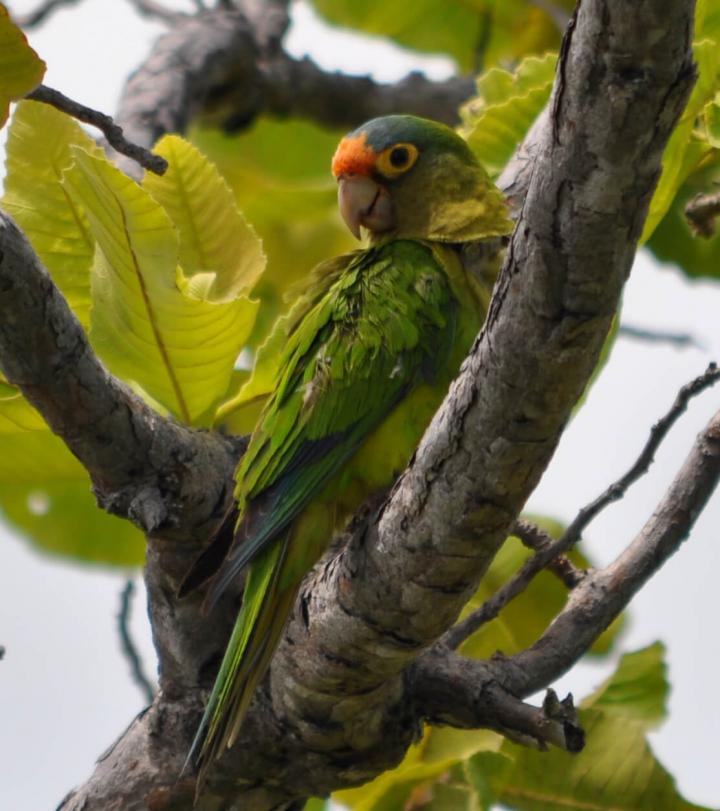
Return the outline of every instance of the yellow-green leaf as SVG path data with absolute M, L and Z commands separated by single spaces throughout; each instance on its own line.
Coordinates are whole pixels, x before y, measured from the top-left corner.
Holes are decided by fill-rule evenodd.
M 462 133 L 475 153 L 492 176 L 498 175 L 526 134 L 549 98 L 554 78 L 557 56 L 553 52 L 541 57 L 526 57 L 512 73 L 498 68 L 491 69 L 479 77 L 477 83 L 478 95 L 465 104 L 461 111 L 463 122 Z
M 168 169 L 162 177 L 148 172 L 142 185 L 165 209 L 179 233 L 179 262 L 188 281 L 187 292 L 195 298 L 216 303 L 226 303 L 250 292 L 264 270 L 265 260 L 260 240 L 237 208 L 232 192 L 216 168 L 196 148 L 180 137 L 171 135 L 160 139 L 154 151 L 168 160 Z
M 29 45 L 23 32 L 13 23 L 5 6 L 0 3 L 0 128 L 7 122 L 10 103 L 23 97 L 33 90 L 42 80 L 47 66 Z
M 690 174 L 697 169 L 712 149 L 710 143 L 694 135 L 697 120 L 706 105 L 715 98 L 720 77 L 720 47 L 715 40 L 706 39 L 693 45 L 693 51 L 698 70 L 698 78 L 680 121 L 673 132 L 663 155 L 661 177 L 652 199 L 641 239 L 642 243 L 648 240 L 672 204 L 680 188 Z
M 93 302 L 91 339 L 95 349 L 114 373 L 137 384 L 157 401 L 187 423 L 201 424 L 209 419 L 211 407 L 227 390 L 237 356 L 252 327 L 258 303 L 243 297 L 223 303 L 200 300 L 188 294 L 188 280 L 178 264 L 178 236 L 165 210 L 144 190 L 104 159 L 96 159 L 77 147 L 72 151 L 76 162 L 64 175 L 67 192 L 84 207 L 99 247 L 93 268 L 92 291 Z
M 7 175 L 2 206 L 15 218 L 83 326 L 89 328 L 90 296 L 90 268 L 93 260 L 95 243 L 82 208 L 69 197 L 61 183 L 62 173 L 71 163 L 70 146 L 80 146 L 90 153 L 99 156 L 103 153 L 72 118 L 43 103 L 25 101 L 18 103 L 9 129 L 6 160 Z
M 41 551 L 82 561 L 122 566 L 139 566 L 143 564 L 145 544 L 142 533 L 127 521 L 107 514 L 97 507 L 87 475 L 83 473 L 82 478 L 68 481 L 44 481 L 40 479 L 30 484 L 0 484 L 0 510 L 7 521 Z
M 580 713 L 580 722 L 586 731 L 586 746 L 582 752 L 574 755 L 561 751 L 540 752 L 509 743 L 503 746 L 503 753 L 513 758 L 514 766 L 510 774 L 504 773 L 500 781 L 491 774 L 485 775 L 503 807 L 520 811 L 556 811 L 560 808 L 570 811 L 638 811 L 644 809 L 655 811 L 710 811 L 685 801 L 678 792 L 673 779 L 654 756 L 645 738 L 645 728 L 642 722 L 595 710 L 587 710 Z
M 27 402 L 18 389 L 5 383 L 0 383 L 0 449 L 3 448 L 3 435 L 14 434 L 21 431 L 48 430 L 45 422 L 38 412 Z
M 497 752 L 502 744 L 502 736 L 488 730 L 462 730 L 440 727 L 427 728 L 422 740 L 409 749 L 401 764 L 394 769 L 381 775 L 371 782 L 359 788 L 342 791 L 332 795 L 338 802 L 354 811 L 403 811 L 408 798 L 415 790 L 420 795 L 451 769 L 479 752 Z
M 655 726 L 665 718 L 667 710 L 666 705 L 669 690 L 664 659 L 665 649 L 663 643 L 657 642 L 645 648 L 623 655 L 614 673 L 589 696 L 583 700 L 582 707 L 602 710 L 608 713 L 634 719 L 650 727 Z

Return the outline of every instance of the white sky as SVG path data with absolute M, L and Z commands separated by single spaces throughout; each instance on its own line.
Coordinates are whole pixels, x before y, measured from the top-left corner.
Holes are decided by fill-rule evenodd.
M 115 619 L 124 573 L 68 564 L 39 555 L 0 527 L 0 642 L 7 650 L 0 667 L 0 809 L 39 811 L 56 807 L 65 792 L 89 775 L 94 760 L 119 734 L 143 704 L 119 650 Z M 720 357 L 720 287 L 703 283 L 689 284 L 678 272 L 640 256 L 625 295 L 623 322 L 642 327 L 693 332 L 703 348 L 682 349 L 621 339 L 587 403 L 565 434 L 556 458 L 527 508 L 566 520 L 630 466 L 648 434 L 651 424 L 668 409 L 679 387 Z M 715 676 L 720 666 L 720 642 L 717 634 L 720 500 L 716 495 L 681 551 L 634 601 L 622 647 L 626 652 L 661 639 L 668 645 L 672 688 L 670 720 L 652 736 L 654 749 L 690 801 L 717 806 L 718 732 L 720 725 Z M 55 15 L 49 24 L 30 35 L 30 41 L 49 65 L 46 82 L 80 101 L 112 114 L 125 76 L 141 61 L 162 26 L 138 18 L 122 0 L 88 0 Z M 719 388 L 697 399 L 659 451 L 654 468 L 623 502 L 608 509 L 588 531 L 589 551 L 598 564 L 608 562 L 632 537 L 652 511 L 700 429 L 720 404 Z M 389 45 L 327 30 L 304 6 L 298 6 L 288 46 L 295 55 L 309 53 L 326 68 L 368 73 L 389 80 L 421 65 L 439 79 L 451 69 L 446 59 L 422 61 Z M 581 665 L 555 686 L 580 698 L 613 668 Z M 137 602 L 132 627 L 150 668 L 154 658 L 140 596 Z M 10 7 L 19 14 L 35 8 L 35 1 L 17 0 Z

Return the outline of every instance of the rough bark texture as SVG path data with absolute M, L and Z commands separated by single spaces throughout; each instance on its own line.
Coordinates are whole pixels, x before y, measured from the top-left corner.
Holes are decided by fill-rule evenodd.
M 485 327 L 405 474 L 379 509 L 365 510 L 308 578 L 268 678 L 259 690 L 237 744 L 216 766 L 199 809 L 289 809 L 308 796 L 359 783 L 398 763 L 424 720 L 508 730 L 574 751 L 582 741 L 570 715 L 527 707 L 519 700 L 569 668 L 651 574 L 683 540 L 720 474 L 719 418 L 706 429 L 656 515 L 618 562 L 583 579 L 558 619 L 535 646 L 511 659 L 469 663 L 437 643 L 479 581 L 550 459 L 572 408 L 589 380 L 627 278 L 665 145 L 695 79 L 690 48 L 694 2 L 583 0 L 564 40 L 552 101 L 504 179 L 519 216 Z M 102 505 L 149 531 L 146 580 L 161 669 L 161 693 L 101 759 L 89 780 L 64 800 L 62 809 L 188 809 L 192 806 L 193 780 L 179 773 L 234 615 L 234 594 L 208 623 L 198 617 L 196 597 L 179 604 L 173 594 L 184 569 L 228 506 L 231 469 L 240 448 L 228 440 L 184 428 L 151 412 L 98 364 L 66 306 L 17 229 L 4 218 L 0 236 L 0 361 L 9 379 L 16 382 L 89 469 Z M 303 111 L 324 122 L 322 80 L 288 100 L 282 71 L 318 71 L 314 66 L 290 65 L 280 46 L 286 20 L 286 3 L 246 4 L 243 12 L 204 13 L 177 23 L 129 83 L 119 117 L 128 137 L 146 146 L 166 130 L 180 130 L 215 101 L 237 97 L 228 87 L 236 82 L 243 100 L 225 120 L 235 125 L 262 110 L 282 112 L 304 96 Z M 363 84 L 369 107 L 356 114 L 361 118 L 402 107 L 444 118 L 436 97 L 424 111 L 409 105 L 401 87 L 389 91 Z M 336 122 L 358 123 L 344 104 Z M 453 110 L 457 96 L 442 95 Z

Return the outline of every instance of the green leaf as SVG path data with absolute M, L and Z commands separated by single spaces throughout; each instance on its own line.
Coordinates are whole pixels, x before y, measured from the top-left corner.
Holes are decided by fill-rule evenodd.
M 0 510 L 7 521 L 41 551 L 85 561 L 125 566 L 138 566 L 143 564 L 145 547 L 143 535 L 129 522 L 109 515 L 98 509 L 91 491 L 91 484 L 86 471 L 61 440 L 47 429 L 6 431 L 0 418 Z
M 330 171 L 331 160 L 342 132 L 332 132 L 306 121 L 291 119 L 282 121 L 260 118 L 252 127 L 238 135 L 228 136 L 216 130 L 196 129 L 191 138 L 215 164 L 233 191 L 238 205 L 261 237 L 268 259 L 268 267 L 254 291 L 262 301 L 255 332 L 248 343 L 257 346 L 267 334 L 277 318 L 287 307 L 285 296 L 289 288 L 302 279 L 320 262 L 357 246 L 339 216 L 337 205 L 337 188 Z
M 34 407 L 30 405 L 16 388 L 8 384 L 0 382 L 0 444 L 3 435 L 12 434 L 22 431 L 29 431 L 47 429 L 46 423 Z M 3 463 L 0 459 L 0 468 Z
M 179 233 L 179 261 L 188 280 L 188 292 L 198 299 L 218 303 L 230 302 L 251 291 L 265 268 L 265 258 L 260 240 L 237 208 L 231 190 L 216 168 L 189 143 L 178 136 L 169 135 L 156 144 L 154 151 L 169 161 L 165 175 L 147 173 L 142 185 L 166 210 Z
M 512 73 L 498 68 L 492 68 L 478 78 L 477 83 L 478 95 L 465 104 L 461 110 L 463 122 L 462 133 L 487 170 L 493 177 L 498 175 L 523 139 L 549 98 L 554 79 L 557 54 L 549 53 L 541 58 L 531 57 L 524 59 Z
M 497 780 L 489 771 L 484 774 L 503 806 L 518 811 L 556 811 L 560 808 L 570 811 L 638 811 L 644 809 L 655 811 L 706 811 L 682 799 L 677 790 L 674 780 L 656 759 L 646 741 L 644 723 L 597 710 L 587 710 L 580 713 L 580 720 L 586 732 L 586 747 L 581 753 L 574 755 L 557 750 L 541 752 L 506 743 L 501 750 L 515 761 L 512 773 Z
M 407 806 L 408 797 L 415 796 L 417 802 L 426 795 L 434 798 L 433 787 L 438 780 L 447 780 L 444 776 L 457 766 L 479 752 L 496 752 L 502 744 L 502 736 L 488 730 L 462 730 L 440 727 L 427 728 L 422 741 L 409 749 L 401 764 L 395 769 L 381 775 L 373 781 L 359 788 L 342 791 L 333 795 L 333 799 L 355 811 L 401 811 L 408 807 L 425 807 L 420 805 Z M 459 795 L 453 794 L 456 801 Z
M 715 235 L 709 239 L 692 235 L 684 213 L 685 205 L 697 194 L 711 192 L 717 189 L 720 178 L 720 167 L 712 164 L 705 169 L 693 173 L 679 190 L 670 209 L 653 233 L 647 245 L 658 260 L 675 264 L 691 277 L 720 277 L 720 236 Z
M 102 152 L 72 118 L 43 103 L 24 101 L 17 105 L 9 130 L 6 158 L 7 175 L 2 205 L 16 220 L 84 328 L 89 328 L 90 296 L 90 270 L 94 256 L 95 244 L 87 219 L 81 207 L 68 196 L 61 182 L 63 170 L 71 164 L 71 146 L 80 146 L 92 155 L 101 156 Z
M 462 71 L 476 70 L 483 64 L 513 63 L 530 54 L 538 54 L 550 49 L 557 49 L 560 43 L 560 29 L 547 11 L 524 0 L 399 0 L 389 3 L 378 0 L 313 0 L 313 4 L 319 13 L 332 23 L 356 29 L 366 33 L 389 37 L 402 46 L 422 51 L 447 54 L 456 60 Z M 554 5 L 554 13 L 570 12 L 574 6 L 570 0 L 559 0 Z
M 67 192 L 84 207 L 99 247 L 93 268 L 92 292 L 93 300 L 91 340 L 96 351 L 114 373 L 136 383 L 154 399 L 189 424 L 209 423 L 213 404 L 224 395 L 231 380 L 234 363 L 252 327 L 258 303 L 243 297 L 221 303 L 196 298 L 191 276 L 186 276 L 178 264 L 178 236 L 166 212 L 148 193 L 105 160 L 95 158 L 74 147 L 75 164 L 64 175 Z M 223 279 L 218 288 L 208 285 L 204 292 L 232 289 L 233 283 Z
M 10 103 L 23 97 L 40 84 L 45 73 L 46 65 L 29 45 L 23 32 L 13 23 L 5 6 L 0 3 L 0 128 L 7 122 Z
M 608 714 L 617 715 L 644 723 L 646 727 L 655 726 L 665 718 L 667 713 L 666 704 L 669 692 L 664 659 L 665 649 L 663 643 L 657 642 L 641 650 L 623 655 L 614 674 L 610 677 L 582 702 L 582 708 L 601 710 Z
M 696 133 L 696 122 L 706 105 L 714 100 L 720 80 L 720 48 L 715 40 L 706 39 L 694 44 L 693 51 L 698 70 L 698 78 L 680 121 L 673 132 L 663 155 L 661 177 L 652 199 L 640 242 L 647 241 L 670 208 L 680 188 L 691 173 L 700 167 L 701 163 L 711 152 L 712 146 Z

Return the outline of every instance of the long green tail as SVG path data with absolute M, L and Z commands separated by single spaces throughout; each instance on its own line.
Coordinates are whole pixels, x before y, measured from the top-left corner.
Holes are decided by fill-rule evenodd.
M 233 745 L 253 694 L 268 667 L 293 604 L 299 583 L 284 584 L 283 571 L 292 532 L 289 531 L 260 554 L 249 566 L 242 605 L 203 716 L 189 752 L 183 771 L 191 764 L 198 765 L 197 794 L 201 792 L 207 768 L 223 750 Z

